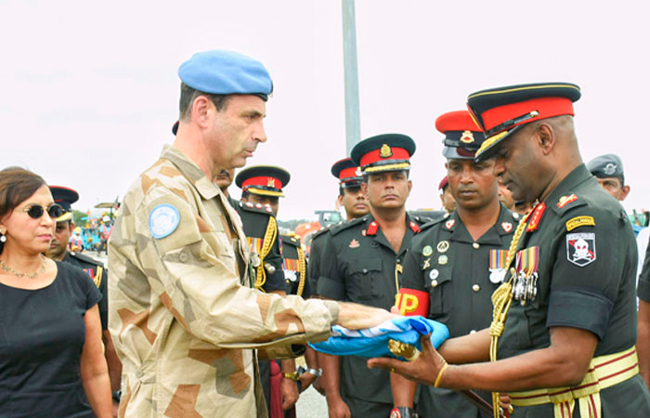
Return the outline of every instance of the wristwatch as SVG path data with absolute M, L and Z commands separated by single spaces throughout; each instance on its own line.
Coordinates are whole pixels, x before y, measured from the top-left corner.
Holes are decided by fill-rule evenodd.
M 416 414 L 414 409 L 407 407 L 396 407 L 394 408 L 393 408 L 390 414 L 389 418 L 418 418 L 418 415 Z
M 299 373 L 296 371 L 289 373 L 283 373 L 283 377 L 294 381 L 298 381 L 299 379 Z
M 315 375 L 316 377 L 320 377 L 322 374 L 322 369 L 320 368 L 318 369 L 308 368 L 303 372 L 308 373 Z

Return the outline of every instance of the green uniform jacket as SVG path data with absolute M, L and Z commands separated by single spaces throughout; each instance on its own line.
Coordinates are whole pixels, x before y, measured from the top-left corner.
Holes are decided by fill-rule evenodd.
M 520 217 L 502 206 L 496 223 L 475 242 L 471 236 L 456 211 L 445 217 L 424 225 L 421 233 L 414 237 L 405 258 L 400 287 L 428 292 L 430 301 L 428 317 L 448 325 L 450 338 L 457 337 L 489 327 L 493 310 L 491 296 L 505 275 L 505 256 Z M 461 418 L 489 417 L 456 391 L 422 386 L 417 404 L 418 413 L 424 417 L 450 416 Z M 487 401 L 491 403 L 491 394 L 481 393 Z
M 67 251 L 63 261 L 78 267 L 85 271 L 95 283 L 102 295 L 102 299 L 99 301 L 98 305 L 102 327 L 102 331 L 108 328 L 108 296 L 107 292 L 108 272 L 102 263 L 86 255 L 70 251 Z
M 638 298 L 644 301 L 650 302 L 650 245 L 648 245 L 646 251 L 642 269 L 639 276 L 638 289 Z M 639 256 L 643 256 L 640 253 Z
M 420 225 L 426 223 L 419 218 L 412 218 L 407 214 L 406 219 L 407 227 L 399 251 L 395 252 L 375 221 L 371 214 L 330 229 L 322 254 L 324 255 L 320 261 L 319 274 L 316 293 L 326 298 L 362 304 L 386 309 L 390 309 L 395 303 L 396 287 L 396 264 L 401 264 L 411 239 L 420 231 Z M 367 359 L 353 356 L 341 357 L 340 391 L 343 395 L 373 402 L 393 404 L 388 371 L 377 369 L 369 370 L 366 365 Z
M 502 359 L 550 346 L 550 327 L 571 327 L 587 330 L 599 337 L 594 356 L 617 353 L 633 346 L 636 341 L 635 271 L 637 264 L 637 250 L 633 231 L 627 215 L 621 205 L 603 190 L 582 164 L 570 173 L 551 193 L 543 203 L 545 207 L 542 213 L 531 213 L 526 231 L 519 243 L 517 251 L 539 248 L 539 261 L 536 267 L 528 261 L 517 267 L 518 271 L 527 267 L 538 273 L 536 298 L 524 306 L 514 299 L 505 322 L 505 329 L 498 344 L 498 358 Z M 601 391 L 602 417 L 650 417 L 650 396 L 639 374 L 628 380 Z M 553 404 L 516 408 L 513 417 L 553 417 Z

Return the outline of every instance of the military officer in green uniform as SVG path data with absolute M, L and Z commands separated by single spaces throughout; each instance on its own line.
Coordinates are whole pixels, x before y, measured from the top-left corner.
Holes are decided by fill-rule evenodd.
M 351 152 L 351 157 L 355 164 L 361 167 L 363 176 L 362 188 L 370 205 L 370 214 L 341 225 L 330 228 L 324 248 L 325 257 L 321 260 L 316 293 L 322 297 L 337 300 L 354 302 L 389 309 L 394 305 L 401 268 L 407 248 L 412 238 L 419 233 L 422 222 L 419 218 L 413 218 L 404 210 L 412 185 L 409 179 L 410 159 L 415 150 L 415 143 L 410 137 L 398 134 L 384 134 L 365 139 L 356 145 Z M 365 359 L 350 356 L 339 358 L 325 355 L 322 362 L 330 417 L 388 417 L 393 407 L 393 402 L 388 371 L 382 370 L 367 370 Z
M 98 304 L 102 328 L 102 337 L 105 347 L 105 355 L 109 369 L 109 373 L 115 406 L 119 401 L 120 395 L 121 365 L 114 348 L 108 329 L 108 315 L 107 311 L 108 303 L 107 286 L 108 272 L 102 263 L 86 255 L 73 251 L 68 251 L 68 245 L 73 228 L 74 230 L 73 215 L 71 205 L 79 199 L 79 193 L 70 188 L 59 186 L 49 186 L 54 200 L 63 208 L 63 214 L 57 219 L 53 238 L 46 256 L 52 259 L 69 263 L 84 270 L 93 281 L 102 294 L 102 298 Z
M 447 186 L 456 204 L 456 209 L 443 218 L 423 225 L 421 233 L 414 237 L 405 258 L 398 306 L 404 315 L 413 314 L 415 297 L 420 308 L 430 307 L 421 314 L 448 326 L 451 338 L 475 332 L 489 326 L 492 314 L 491 296 L 506 276 L 505 263 L 508 248 L 520 216 L 499 203 L 498 182 L 493 172 L 494 160 L 474 161 L 475 152 L 486 138 L 472 120 L 468 110 L 445 113 L 436 119 L 436 128 L 445 135 L 442 155 L 447 158 Z M 488 416 L 456 391 L 423 386 L 419 393 L 416 410 L 421 417 L 436 417 L 475 418 Z M 412 406 L 416 383 L 410 382 L 393 388 L 397 404 Z M 492 400 L 488 391 L 482 396 L 488 401 Z M 405 397 L 398 402 L 398 394 Z
M 487 138 L 477 153 L 478 161 L 496 156 L 495 172 L 517 200 L 538 202 L 527 218 L 517 228 L 508 254 L 506 282 L 493 294 L 494 318 L 490 328 L 471 335 L 448 340 L 440 348 L 441 358 L 428 342 L 423 340 L 423 352 L 416 361 L 409 363 L 380 359 L 369 360 L 369 367 L 391 367 L 402 374 L 437 387 L 488 390 L 507 393 L 514 408 L 513 417 L 650 417 L 650 395 L 640 375 L 635 347 L 636 337 L 635 273 L 637 261 L 635 239 L 629 220 L 621 205 L 604 192 L 582 162 L 573 125 L 573 104 L 581 95 L 579 87 L 568 83 L 546 83 L 512 86 L 481 91 L 469 96 L 468 107 Z
M 644 256 L 643 266 L 639 277 L 637 293 L 638 291 L 638 332 L 637 347 L 639 358 L 639 362 L 640 372 L 647 386 L 650 387 L 650 245 L 648 245 L 645 255 L 639 253 L 639 257 Z

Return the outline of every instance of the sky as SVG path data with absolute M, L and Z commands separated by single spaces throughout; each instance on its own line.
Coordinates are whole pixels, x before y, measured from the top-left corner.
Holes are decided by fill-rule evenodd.
M 195 52 L 213 49 L 235 50 L 264 62 L 274 81 L 274 94 L 267 104 L 266 132 L 269 140 L 260 146 L 247 165 L 270 164 L 286 168 L 292 175 L 280 207 L 279 219 L 315 218 L 314 209 L 333 209 L 339 186 L 329 170 L 335 161 L 346 157 L 341 0 L 155 1 L 90 1 L 0 0 L 0 33 L 2 57 L 0 68 L 0 167 L 19 165 L 42 175 L 49 184 L 75 188 L 82 198 L 72 207 L 82 210 L 122 196 L 136 177 L 157 159 L 164 145 L 172 142 L 171 126 L 178 117 L 179 80 L 176 69 Z M 650 1 L 591 2 L 585 1 L 413 1 L 356 0 L 356 16 L 361 138 L 392 132 L 410 135 L 418 145 L 412 160 L 413 189 L 406 208 L 440 208 L 437 186 L 445 173 L 441 142 L 443 135 L 435 130 L 434 121 L 442 113 L 465 108 L 467 95 L 478 90 L 521 83 L 566 81 L 580 85 L 583 97 L 575 104 L 577 134 L 584 162 L 611 151 L 622 158 L 631 192 L 624 204 L 627 210 L 650 208 L 650 182 L 646 182 L 648 146 L 644 124 L 648 119 L 650 28 Z M 238 198 L 240 192 L 233 183 L 232 194 Z

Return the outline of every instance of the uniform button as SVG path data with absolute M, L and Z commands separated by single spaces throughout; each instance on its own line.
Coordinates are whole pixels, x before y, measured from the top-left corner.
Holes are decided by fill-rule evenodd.
M 474 334 L 478 331 L 475 330 L 471 330 L 469 334 Z
M 136 378 L 140 379 L 144 374 L 141 370 L 137 370 L 135 374 L 136 376 Z
M 365 274 L 369 273 L 367 272 L 369 271 L 365 268 L 361 271 Z
M 186 263 L 188 260 L 188 255 L 184 252 L 183 252 L 179 255 L 179 259 L 182 263 Z
M 475 241 L 472 245 L 472 246 L 474 249 L 478 249 L 480 248 L 480 244 L 476 242 Z
M 396 261 L 396 263 L 401 263 L 401 259 L 399 258 L 397 258 Z
M 479 292 L 481 288 L 480 289 L 480 285 L 476 284 L 475 284 L 472 286 L 472 290 L 475 292 Z
M 435 288 L 438 284 L 437 280 L 432 280 L 431 284 L 433 288 L 434 287 Z

